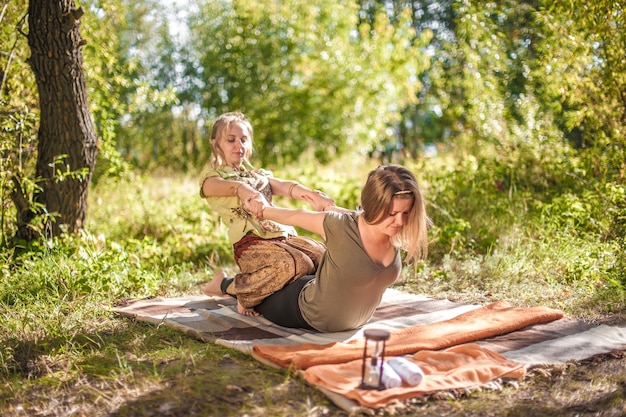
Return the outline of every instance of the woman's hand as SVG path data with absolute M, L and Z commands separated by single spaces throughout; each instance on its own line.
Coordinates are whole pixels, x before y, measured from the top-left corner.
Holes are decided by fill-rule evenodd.
M 263 218 L 263 209 L 267 206 L 269 206 L 269 204 L 262 194 L 258 192 L 254 192 L 247 196 L 242 202 L 243 208 L 249 213 L 255 217 L 260 219 Z
M 324 209 L 330 206 L 334 206 L 335 204 L 333 199 L 329 197 L 324 193 L 318 190 L 313 191 L 302 195 L 302 198 L 310 204 L 314 210 L 319 211 L 324 211 Z

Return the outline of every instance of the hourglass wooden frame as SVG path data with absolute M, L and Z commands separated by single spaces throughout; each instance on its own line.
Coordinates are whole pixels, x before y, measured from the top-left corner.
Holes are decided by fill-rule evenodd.
M 386 342 L 390 336 L 390 332 L 380 329 L 366 329 L 363 333 L 365 338 L 363 351 L 362 364 L 361 383 L 359 387 L 362 389 L 376 389 L 380 390 L 384 389 L 383 378 Z M 374 381 L 371 374 L 367 374 L 366 371 L 377 373 L 377 379 Z M 368 352 L 371 342 L 374 342 L 374 353 Z

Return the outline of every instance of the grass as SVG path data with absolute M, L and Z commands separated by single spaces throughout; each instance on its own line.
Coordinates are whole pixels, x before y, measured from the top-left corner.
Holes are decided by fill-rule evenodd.
M 624 293 L 601 277 L 618 262 L 620 255 L 619 248 L 609 243 L 592 243 L 572 237 L 552 237 L 549 242 L 533 241 L 521 241 L 514 236 L 515 244 L 506 244 L 507 236 L 503 235 L 499 246 L 487 254 L 443 255 L 440 264 L 423 266 L 419 271 L 406 277 L 403 284 L 407 290 L 450 299 L 458 302 L 505 300 L 522 305 L 546 305 L 561 309 L 570 315 L 590 321 L 602 320 L 608 315 L 622 313 L 624 306 Z M 513 235 L 518 236 L 520 231 L 510 230 Z
M 183 175 L 137 176 L 130 181 L 102 180 L 90 190 L 90 206 L 85 234 L 42 242 L 38 249 L 17 256 L 8 250 L 1 253 L 3 279 L 0 285 L 0 412 L 3 416 L 44 415 L 101 415 L 124 416 L 161 415 L 246 415 L 251 416 L 342 415 L 328 399 L 291 372 L 270 369 L 238 352 L 197 341 L 167 328 L 134 322 L 111 313 L 108 307 L 125 298 L 200 294 L 199 285 L 209 280 L 217 268 L 233 268 L 231 248 L 225 238 L 224 230 L 197 194 L 197 178 Z M 568 314 L 589 321 L 625 321 L 626 299 L 620 279 L 622 244 L 618 239 L 600 239 L 595 235 L 549 228 L 536 217 L 520 213 L 508 196 L 493 196 L 491 207 L 501 213 L 497 217 L 481 203 L 448 191 L 445 177 L 419 166 L 435 223 L 429 260 L 405 269 L 398 286 L 408 291 L 461 302 L 482 303 L 503 299 L 522 305 L 545 305 L 562 309 Z M 335 196 L 339 204 L 355 208 L 361 179 L 371 167 L 343 161 L 340 176 L 334 176 L 335 169 L 291 168 L 276 172 L 277 176 L 292 177 Z

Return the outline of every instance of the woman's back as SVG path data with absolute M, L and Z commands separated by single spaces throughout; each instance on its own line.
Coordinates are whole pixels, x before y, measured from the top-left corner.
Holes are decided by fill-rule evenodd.
M 321 262 L 316 275 L 316 279 L 304 288 L 300 295 L 299 304 L 304 319 L 316 329 L 324 332 L 339 331 L 356 328 L 367 322 L 378 305 L 386 288 L 395 282 L 401 270 L 401 259 L 397 249 L 395 259 L 386 267 L 370 258 L 365 249 L 359 232 L 358 215 L 354 212 L 347 213 L 327 212 L 324 221 L 327 250 Z

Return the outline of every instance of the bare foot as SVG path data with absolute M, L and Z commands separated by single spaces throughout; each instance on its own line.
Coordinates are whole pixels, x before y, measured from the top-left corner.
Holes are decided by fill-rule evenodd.
M 205 295 L 210 296 L 225 296 L 221 289 L 221 284 L 227 274 L 221 271 L 216 273 L 213 279 L 208 283 L 202 287 L 202 291 Z M 257 316 L 261 315 L 252 308 L 244 308 L 238 301 L 237 306 L 237 311 L 241 314 L 247 316 Z
M 260 315 L 261 314 L 257 312 L 253 309 L 255 308 L 244 308 L 238 301 L 237 306 L 237 311 L 241 314 L 247 316 L 255 316 L 255 317 Z
M 202 291 L 205 295 L 210 296 L 224 296 L 221 290 L 221 284 L 226 275 L 221 271 L 216 273 L 213 279 L 208 283 L 202 287 Z

